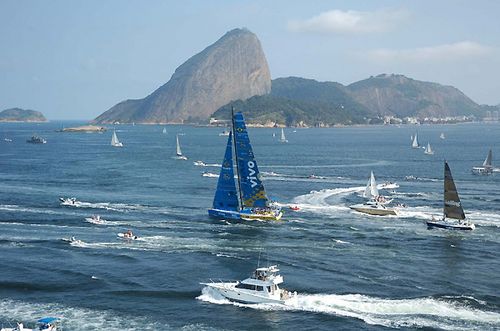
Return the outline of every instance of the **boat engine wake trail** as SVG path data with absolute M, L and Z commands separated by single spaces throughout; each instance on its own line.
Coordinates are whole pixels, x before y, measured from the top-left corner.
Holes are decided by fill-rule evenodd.
M 494 329 L 500 327 L 500 314 L 486 309 L 485 303 L 470 297 L 449 297 L 437 298 L 429 297 L 409 299 L 387 299 L 367 296 L 359 294 L 333 295 L 324 294 L 304 295 L 299 293 L 297 299 L 283 304 L 244 304 L 232 302 L 224 298 L 209 288 L 204 288 L 201 295 L 197 299 L 215 304 L 231 304 L 241 307 L 269 310 L 287 310 L 329 314 L 347 317 L 358 318 L 368 324 L 397 328 L 403 327 L 420 328 L 434 328 L 448 330 L 477 330 Z
M 296 205 L 303 211 L 309 211 L 323 213 L 329 213 L 333 210 L 349 210 L 349 208 L 342 204 L 332 204 L 327 201 L 328 200 L 333 202 L 336 197 L 337 203 L 341 197 L 360 191 L 364 190 L 364 187 L 354 187 L 348 188 L 325 189 L 318 191 L 312 191 L 307 194 L 295 197 L 292 201 L 294 205 Z

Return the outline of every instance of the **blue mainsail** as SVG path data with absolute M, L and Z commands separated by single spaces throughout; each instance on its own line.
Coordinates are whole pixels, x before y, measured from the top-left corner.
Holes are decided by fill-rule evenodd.
M 235 144 L 235 149 L 240 190 L 242 207 L 259 207 L 261 208 L 268 207 L 268 199 L 262 182 L 260 178 L 260 174 L 254 156 L 246 127 L 242 113 L 238 112 L 233 115 L 233 125 Z
M 218 181 L 217 189 L 215 195 L 213 203 L 213 208 L 217 209 L 234 211 L 238 211 L 239 207 L 238 198 L 234 177 L 233 163 L 232 152 L 232 133 L 230 133 L 228 139 L 227 146 Z

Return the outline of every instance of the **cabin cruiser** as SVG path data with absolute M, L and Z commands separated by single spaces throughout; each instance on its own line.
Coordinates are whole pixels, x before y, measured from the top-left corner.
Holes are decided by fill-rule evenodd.
M 58 330 L 57 325 L 58 320 L 59 322 L 59 318 L 50 317 L 46 317 L 37 321 L 38 326 L 34 329 L 30 328 L 25 328 L 22 322 L 17 323 L 17 326 L 14 328 L 1 328 L 1 330 L 0 331 L 56 331 Z
M 213 289 L 226 298 L 232 301 L 254 304 L 265 303 L 279 303 L 283 304 L 289 300 L 296 298 L 297 292 L 292 293 L 286 289 L 282 289 L 278 286 L 283 283 L 283 276 L 278 274 L 279 270 L 276 265 L 268 267 L 257 268 L 252 275 L 252 276 L 241 281 L 222 282 L 200 283 Z
M 44 138 L 34 135 L 29 139 L 28 138 L 27 143 L 38 144 L 46 144 L 47 142 Z
M 372 215 L 380 216 L 393 215 L 397 215 L 395 209 L 388 207 L 384 206 L 389 202 L 378 201 L 375 199 L 366 202 L 362 204 L 358 204 L 350 206 L 350 208 L 356 211 Z
M 60 197 L 59 199 L 61 203 L 61 205 L 70 206 L 75 206 L 77 202 L 76 198 L 72 197 L 73 198 L 66 198 Z

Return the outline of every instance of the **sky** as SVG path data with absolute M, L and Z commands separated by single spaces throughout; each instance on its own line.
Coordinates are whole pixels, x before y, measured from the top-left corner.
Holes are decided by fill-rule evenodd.
M 91 120 L 122 100 L 143 98 L 168 81 L 179 65 L 217 40 L 229 30 L 245 27 L 257 35 L 263 47 L 273 78 L 296 76 L 324 81 L 335 81 L 345 85 L 383 73 L 402 74 L 414 79 L 455 86 L 478 104 L 500 105 L 500 1 L 490 0 L 465 1 L 461 0 L 377 1 L 331 1 L 257 0 L 249 1 L 227 0 L 208 1 L 200 0 L 171 1 L 167 0 L 31 0 L 0 0 L 0 110 L 16 107 L 41 111 L 49 120 L 68 119 Z

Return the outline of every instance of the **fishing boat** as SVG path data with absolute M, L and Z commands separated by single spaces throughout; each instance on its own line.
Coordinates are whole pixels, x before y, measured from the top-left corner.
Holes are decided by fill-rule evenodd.
M 445 139 L 445 134 L 443 133 L 440 134 L 440 139 Z
M 111 142 L 111 146 L 116 147 L 123 147 L 123 144 L 119 141 L 115 130 L 113 130 L 112 138 Z
M 396 211 L 392 208 L 385 206 L 393 200 L 387 200 L 384 196 L 380 195 L 377 186 L 376 182 L 375 177 L 372 170 L 369 180 L 365 189 L 363 193 L 363 197 L 370 199 L 364 203 L 350 206 L 350 208 L 356 211 L 372 215 L 382 216 L 389 215 L 396 215 Z
M 39 136 L 33 135 L 31 138 L 26 141 L 27 143 L 38 144 L 45 144 L 48 142 L 45 139 Z
M 288 141 L 285 136 L 284 130 L 285 129 L 281 128 L 281 136 L 279 140 L 279 142 L 284 143 L 288 143 Z
M 434 155 L 434 152 L 431 147 L 430 143 L 428 143 L 425 149 L 424 154 L 430 155 Z
M 176 157 L 174 158 L 181 160 L 187 160 L 188 158 L 182 154 L 182 153 L 179 141 L 179 136 L 177 133 L 176 138 Z
M 493 173 L 492 156 L 492 150 L 490 149 L 487 156 L 482 165 L 483 166 L 476 166 L 472 168 L 472 172 L 475 174 L 482 175 L 489 175 Z
M 283 304 L 296 298 L 297 294 L 296 292 L 293 293 L 285 289 L 279 288 L 283 281 L 283 276 L 279 275 L 279 270 L 276 265 L 268 267 L 257 268 L 251 276 L 241 281 L 218 282 L 202 283 L 200 284 L 205 285 L 214 290 L 224 297 L 232 301 L 250 304 L 273 303 Z
M 37 322 L 37 327 L 32 329 L 33 328 L 25 328 L 22 322 L 17 323 L 17 326 L 14 328 L 1 328 L 0 331 L 57 331 L 57 324 L 59 320 L 59 318 L 51 317 L 44 317 L 46 318 L 39 319 Z
M 433 216 L 431 221 L 426 221 L 427 226 L 430 228 L 436 227 L 441 228 L 459 230 L 471 230 L 475 229 L 475 225 L 468 220 L 466 218 L 451 172 L 450 168 L 446 160 L 444 163 L 444 199 L 443 218 L 436 220 Z
M 252 149 L 242 112 L 235 113 L 232 110 L 232 129 L 228 137 L 226 149 L 223 162 L 221 168 L 212 208 L 208 210 L 209 216 L 220 219 L 247 220 L 279 220 L 282 216 L 281 208 L 272 204 L 266 194 Z M 236 182 L 233 160 L 233 148 L 234 148 L 236 167 Z
M 416 133 L 413 137 L 412 143 L 411 147 L 415 149 L 420 147 L 418 140 L 418 134 Z

